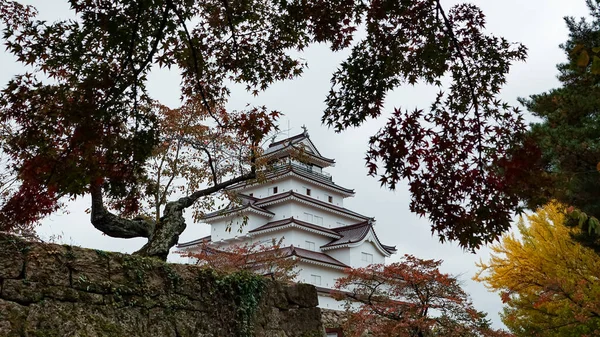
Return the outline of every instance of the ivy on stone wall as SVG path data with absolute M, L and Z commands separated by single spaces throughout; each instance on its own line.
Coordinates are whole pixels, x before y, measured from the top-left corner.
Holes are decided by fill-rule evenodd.
M 223 295 L 232 297 L 236 306 L 235 310 L 237 335 L 241 337 L 252 337 L 253 326 L 252 321 L 260 300 L 265 288 L 265 283 L 264 278 L 255 274 L 245 271 L 221 275 L 211 270 L 217 276 L 215 280 L 216 290 Z
M 315 289 L 306 285 L 287 286 L 248 272 L 226 273 L 196 266 L 169 264 L 150 258 L 63 245 L 30 242 L 0 233 L 0 323 L 0 336 L 21 336 L 27 333 L 65 333 L 59 336 L 82 335 L 125 335 L 119 331 L 134 331 L 130 337 L 177 334 L 182 337 L 202 335 L 212 336 L 259 337 L 284 335 L 292 337 L 322 336 L 322 328 Z

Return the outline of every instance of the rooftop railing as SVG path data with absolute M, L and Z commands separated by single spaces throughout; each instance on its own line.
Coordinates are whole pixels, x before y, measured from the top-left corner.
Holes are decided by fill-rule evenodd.
M 294 168 L 302 171 L 330 181 L 332 181 L 332 177 L 330 173 L 314 170 L 311 165 L 306 165 L 298 163 L 288 162 L 289 163 L 278 164 L 274 166 L 275 169 L 284 168 L 291 166 Z

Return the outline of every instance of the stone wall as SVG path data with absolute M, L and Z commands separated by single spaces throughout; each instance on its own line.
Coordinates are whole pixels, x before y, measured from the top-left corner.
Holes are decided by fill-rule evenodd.
M 267 337 L 321 337 L 324 333 L 321 323 L 315 287 L 308 285 L 286 286 L 251 275 L 244 274 L 220 275 L 212 271 L 188 265 L 169 264 L 151 259 L 55 244 L 29 243 L 11 236 L 0 234 L 0 336 L 12 337 L 115 336 L 140 337 L 234 337 L 248 336 Z
M 322 321 L 323 326 L 327 329 L 334 330 L 334 329 L 338 330 L 342 330 L 344 324 L 347 320 L 347 316 L 346 312 L 342 311 L 327 309 L 321 309 Z

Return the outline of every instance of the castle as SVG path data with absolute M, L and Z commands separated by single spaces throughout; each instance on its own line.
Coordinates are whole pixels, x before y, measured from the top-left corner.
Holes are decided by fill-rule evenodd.
M 266 173 L 265 183 L 240 183 L 229 188 L 238 195 L 240 203 L 222 210 L 204 215 L 203 221 L 211 226 L 211 235 L 190 242 L 178 244 L 178 248 L 189 251 L 198 250 L 204 241 L 217 248 L 259 242 L 269 242 L 274 239 L 281 239 L 281 246 L 284 254 L 297 260 L 299 270 L 296 281 L 315 285 L 318 291 L 320 308 L 343 310 L 343 303 L 329 297 L 338 277 L 342 277 L 346 268 L 357 268 L 376 263 L 384 263 L 385 258 L 396 252 L 396 248 L 381 243 L 375 232 L 375 222 L 372 218 L 344 208 L 344 199 L 355 195 L 353 190 L 337 185 L 324 169 L 334 165 L 335 161 L 322 155 L 310 139 L 305 128 L 303 133 L 270 144 L 262 156 L 276 164 Z M 302 161 L 296 160 L 293 153 L 302 152 Z

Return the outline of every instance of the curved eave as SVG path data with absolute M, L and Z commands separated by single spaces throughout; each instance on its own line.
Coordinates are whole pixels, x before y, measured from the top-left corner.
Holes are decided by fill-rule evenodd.
M 304 257 L 300 257 L 296 255 L 293 256 L 295 256 L 302 262 L 313 264 L 325 267 L 333 268 L 337 269 L 344 270 L 351 267 L 344 265 L 340 265 L 328 263 L 323 262 L 310 259 Z
M 261 201 L 256 202 L 262 207 L 265 207 L 289 201 L 295 201 L 304 204 L 336 214 L 361 221 L 364 221 L 370 219 L 369 217 L 361 215 L 357 213 L 350 213 L 340 209 L 333 205 L 330 206 L 322 204 L 316 200 L 305 199 L 297 196 L 299 194 L 292 192 L 285 192 L 290 194 L 271 201 L 261 203 Z
M 304 175 L 295 171 L 291 168 L 286 170 L 279 173 L 274 173 L 272 177 L 268 177 L 266 178 L 269 182 L 273 182 L 292 176 L 296 177 L 301 180 L 307 181 L 325 189 L 340 194 L 345 197 L 353 197 L 355 194 L 354 190 L 345 188 L 337 185 L 333 183 L 331 184 L 324 183 L 316 179 L 311 178 L 308 174 Z M 236 191 L 264 184 L 265 183 L 259 182 L 254 182 L 254 183 L 236 186 L 229 188 L 233 191 Z
M 188 248 L 194 247 L 203 243 L 210 243 L 211 241 L 211 237 L 210 235 L 199 239 L 194 240 L 178 244 L 177 244 L 176 248 Z
M 262 230 L 257 231 L 253 230 L 249 232 L 254 235 L 258 235 L 278 231 L 288 229 L 297 229 L 325 236 L 332 238 L 337 239 L 341 238 L 341 236 L 310 228 L 297 224 L 291 221 L 290 223 L 283 225 Z
M 335 166 L 335 161 L 336 160 L 316 155 L 309 152 L 303 152 L 307 157 L 309 162 L 319 165 L 320 167 L 324 167 Z M 273 152 L 263 155 L 264 158 L 277 158 L 285 156 L 290 154 L 292 149 L 298 150 L 292 146 L 289 145 Z
M 233 210 L 225 211 L 221 214 L 218 214 L 207 217 L 202 218 L 201 220 L 206 223 L 210 223 L 230 217 L 249 212 L 253 213 L 269 218 L 273 217 L 275 214 L 267 210 L 264 210 L 254 206 L 255 205 L 249 205 L 242 208 Z
M 390 256 L 396 252 L 394 247 L 394 252 L 384 248 L 384 245 L 380 242 L 375 233 L 373 228 L 371 227 L 361 239 L 353 242 L 346 242 L 333 245 L 324 245 L 320 247 L 322 251 L 332 250 L 336 249 L 345 248 L 352 248 L 360 246 L 368 241 L 372 242 L 380 253 L 386 257 Z M 367 240 L 370 232 L 374 240 Z M 391 246 L 385 246 L 386 248 Z
M 314 183 L 318 186 L 334 191 L 343 195 L 347 197 L 353 197 L 355 194 L 354 190 L 350 189 L 347 189 L 337 185 L 333 186 L 310 177 L 309 174 L 305 175 L 299 172 L 297 172 L 292 168 L 290 172 L 283 175 L 294 175 L 300 179 L 303 180 Z

